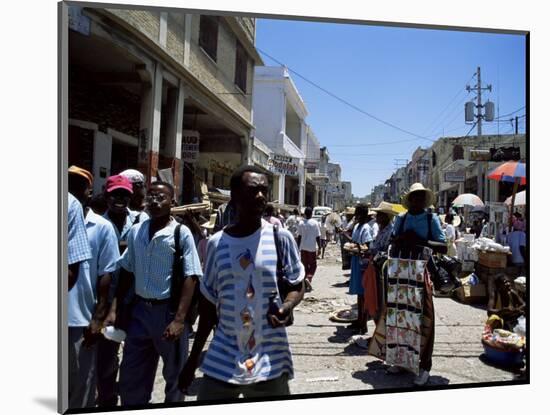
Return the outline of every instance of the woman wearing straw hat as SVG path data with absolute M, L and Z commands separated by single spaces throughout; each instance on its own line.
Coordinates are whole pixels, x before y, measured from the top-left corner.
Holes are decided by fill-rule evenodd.
M 376 222 L 378 226 L 378 232 L 373 243 L 370 247 L 368 253 L 373 256 L 380 252 L 384 252 L 388 249 L 393 231 L 393 218 L 399 214 L 390 203 L 382 201 L 377 208 L 370 209 L 371 211 L 376 213 Z
M 403 197 L 402 204 L 407 208 L 407 212 L 397 217 L 394 227 L 392 246 L 392 256 L 397 256 L 403 258 L 417 257 L 418 253 L 422 251 L 422 246 L 427 246 L 435 252 L 447 253 L 446 239 L 438 216 L 427 212 L 427 207 L 433 204 L 435 199 L 433 192 L 419 183 L 414 183 Z M 427 384 L 432 364 L 432 360 L 435 332 L 434 312 L 431 282 L 428 278 L 425 283 L 423 298 L 422 327 L 422 344 L 420 356 L 420 372 L 414 382 L 417 386 Z M 397 373 L 401 371 L 399 367 L 393 366 L 387 370 L 391 373 Z
M 393 209 L 392 204 L 382 201 L 377 208 L 371 209 L 371 212 L 376 214 L 376 222 L 378 226 L 378 232 L 375 238 L 365 255 L 369 258 L 369 267 L 363 275 L 364 301 L 364 310 L 377 322 L 383 307 L 379 306 L 385 301 L 382 294 L 383 290 L 378 277 L 380 271 L 373 262 L 378 253 L 387 252 L 393 231 L 393 220 L 399 213 Z
M 407 212 L 397 217 L 394 227 L 394 239 L 392 244 L 395 248 L 397 253 L 406 254 L 406 257 L 413 256 L 418 252 L 418 246 L 428 246 L 437 253 L 446 253 L 447 249 L 445 235 L 442 229 L 438 216 L 427 212 L 427 207 L 434 204 L 435 197 L 433 193 L 430 189 L 426 188 L 420 183 L 414 183 L 403 197 L 402 201 L 402 205 L 407 208 Z M 436 242 L 436 244 L 428 244 L 428 241 Z

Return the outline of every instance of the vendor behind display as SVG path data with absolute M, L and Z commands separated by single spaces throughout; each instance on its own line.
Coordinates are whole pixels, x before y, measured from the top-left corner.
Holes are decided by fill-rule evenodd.
M 512 254 L 509 260 L 514 267 L 516 268 L 518 275 L 525 275 L 525 261 L 527 257 L 526 250 L 526 234 L 524 230 L 524 223 L 521 221 L 513 221 L 513 230 L 507 235 L 506 239 L 506 243 L 510 248 Z
M 507 330 L 513 330 L 519 317 L 525 313 L 525 303 L 521 297 L 513 287 L 511 282 L 503 273 L 494 279 L 489 279 L 489 300 L 487 308 L 487 312 L 488 316 L 495 314 L 502 318 L 504 320 L 504 324 L 503 328 Z
M 394 225 L 393 240 L 393 256 L 400 256 L 404 258 L 415 257 L 422 251 L 419 247 L 424 246 L 428 247 L 435 252 L 445 254 L 447 251 L 446 239 L 442 229 L 438 216 L 427 212 L 425 208 L 434 203 L 435 198 L 432 191 L 424 186 L 420 183 L 416 183 L 411 186 L 409 191 L 403 198 L 402 202 L 403 206 L 407 208 L 407 212 L 397 217 Z

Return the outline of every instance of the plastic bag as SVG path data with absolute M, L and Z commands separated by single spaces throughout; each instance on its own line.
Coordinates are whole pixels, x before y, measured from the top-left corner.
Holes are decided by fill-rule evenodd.
M 525 316 L 522 316 L 518 318 L 518 322 L 512 331 L 516 334 L 520 336 L 525 336 L 526 334 L 526 320 Z

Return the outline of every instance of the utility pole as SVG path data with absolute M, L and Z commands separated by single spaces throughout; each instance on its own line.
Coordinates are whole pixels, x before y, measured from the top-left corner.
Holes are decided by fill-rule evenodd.
M 481 99 L 482 99 L 481 95 L 483 90 L 492 90 L 492 85 L 487 85 L 486 87 L 482 87 L 481 78 L 481 71 L 480 67 L 477 67 L 476 76 L 477 74 L 477 83 L 473 88 L 467 85 L 466 89 L 468 92 L 475 91 L 477 95 L 477 106 L 476 104 L 477 112 L 476 116 L 477 130 L 477 136 L 479 141 L 481 141 L 482 133 L 482 121 L 484 117 L 482 113 L 482 109 L 483 107 Z M 488 198 L 488 185 L 486 176 L 487 168 L 487 161 L 478 161 L 478 170 L 477 183 L 478 195 L 485 203 Z
M 515 119 L 515 135 L 518 135 L 518 116 L 516 116 Z

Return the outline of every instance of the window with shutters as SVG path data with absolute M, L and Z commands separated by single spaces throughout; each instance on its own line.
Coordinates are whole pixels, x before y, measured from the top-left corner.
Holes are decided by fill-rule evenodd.
M 235 78 L 235 84 L 238 86 L 240 90 L 246 93 L 247 81 L 247 76 L 248 56 L 244 48 L 239 41 L 237 41 L 236 50 L 236 55 Z
M 464 159 L 464 150 L 462 146 L 460 145 L 455 145 L 453 148 L 453 161 Z
M 218 21 L 218 17 L 212 16 L 200 15 L 199 38 L 199 46 L 215 61 L 217 61 L 218 28 L 219 23 Z

